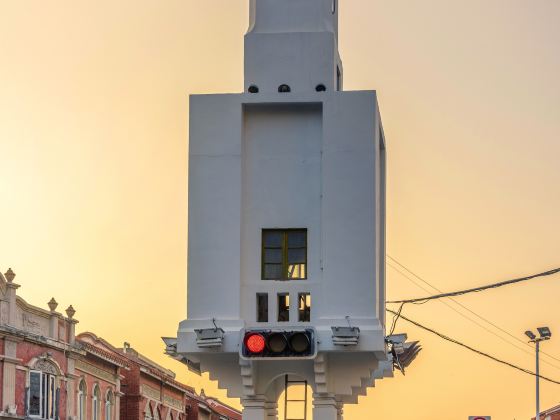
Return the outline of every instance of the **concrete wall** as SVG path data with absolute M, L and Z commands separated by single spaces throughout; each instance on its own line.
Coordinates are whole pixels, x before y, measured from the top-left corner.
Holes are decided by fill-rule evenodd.
M 312 92 L 318 84 L 323 84 L 330 91 L 337 90 L 337 67 L 342 75 L 342 64 L 338 54 L 337 40 L 338 36 L 338 7 L 333 7 L 337 0 L 282 0 L 251 0 L 250 26 L 245 38 L 245 91 L 252 85 L 258 86 L 260 92 L 267 93 L 277 92 L 281 84 L 288 84 L 294 92 Z
M 303 95 L 203 95 L 191 97 L 191 118 L 189 196 L 188 319 L 194 322 L 215 319 L 254 325 L 256 292 L 269 292 L 269 320 L 274 324 L 277 292 L 289 292 L 294 302 L 299 291 L 312 292 L 312 324 L 330 326 L 348 316 L 365 324 L 378 326 L 384 310 L 384 158 L 384 148 L 375 92 L 328 92 Z M 308 228 L 308 280 L 286 282 L 261 280 L 261 232 L 262 228 Z M 295 311 L 290 318 L 296 320 Z
M 276 324 L 277 302 L 277 293 L 291 293 L 292 302 L 297 302 L 297 292 L 308 292 L 317 293 L 322 276 L 321 265 L 321 159 L 322 137 L 322 107 L 320 103 L 311 104 L 249 105 L 244 108 L 243 153 L 242 162 L 242 212 L 241 227 L 242 231 L 241 252 L 242 317 L 249 326 L 256 322 L 256 293 L 269 293 L 269 324 Z M 261 279 L 261 231 L 266 228 L 306 228 L 308 232 L 308 257 L 307 280 L 281 282 Z M 297 307 L 293 303 L 290 308 L 290 320 L 297 320 Z

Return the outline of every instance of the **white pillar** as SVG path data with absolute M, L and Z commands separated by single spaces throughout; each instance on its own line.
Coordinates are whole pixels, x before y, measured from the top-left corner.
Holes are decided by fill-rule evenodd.
M 17 284 L 11 282 L 6 284 L 7 289 L 6 292 L 6 296 L 8 300 L 8 324 L 13 327 L 17 327 L 17 310 L 16 295 L 16 291 L 20 286 Z
M 339 420 L 339 415 L 338 404 L 336 400 L 332 394 L 313 394 L 313 420 Z
M 277 402 L 267 402 L 265 403 L 266 415 L 266 420 L 277 420 L 278 418 L 278 406 Z
M 243 407 L 242 420 L 268 420 L 267 416 L 266 399 L 261 396 L 257 396 L 252 398 L 245 398 L 241 400 Z
M 16 365 L 19 363 L 16 357 L 17 353 L 17 344 L 19 340 L 13 340 L 7 336 L 4 339 L 4 349 L 3 372 L 2 391 L 0 394 L 2 396 L 1 401 L 0 412 L 3 411 L 9 412 L 15 409 L 16 405 Z

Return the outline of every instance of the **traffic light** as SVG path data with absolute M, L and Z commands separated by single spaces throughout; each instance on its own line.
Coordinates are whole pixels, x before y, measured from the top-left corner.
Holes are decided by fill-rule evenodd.
M 246 358 L 308 358 L 315 356 L 315 336 L 313 328 L 303 330 L 251 330 L 245 331 L 241 352 L 242 356 Z

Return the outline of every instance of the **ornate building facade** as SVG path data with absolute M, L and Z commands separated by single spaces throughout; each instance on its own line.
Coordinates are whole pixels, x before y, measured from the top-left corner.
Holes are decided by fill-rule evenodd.
M 75 334 L 76 321 L 74 308 L 70 305 L 63 314 L 57 311 L 58 304 L 53 298 L 48 304 L 48 310 L 31 305 L 16 293 L 20 285 L 14 283 L 15 274 L 10 268 L 3 276 L 0 272 L 0 420 L 32 419 L 43 420 L 121 420 L 180 420 L 220 420 L 241 419 L 239 412 L 216 400 L 197 395 L 193 388 L 176 381 L 173 372 L 158 365 L 127 345 L 119 349 L 92 333 Z

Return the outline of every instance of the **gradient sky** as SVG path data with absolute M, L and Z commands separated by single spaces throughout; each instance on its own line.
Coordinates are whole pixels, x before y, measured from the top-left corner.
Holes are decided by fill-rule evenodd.
M 43 307 L 53 295 L 64 309 L 71 303 L 77 309 L 78 331 L 91 330 L 118 346 L 125 341 L 153 359 L 178 372 L 178 378 L 223 398 L 215 383 L 186 373 L 182 366 L 163 355 L 162 335 L 175 335 L 177 323 L 185 316 L 186 285 L 188 94 L 242 91 L 243 37 L 248 21 L 247 0 L 50 0 L 0 0 L 0 270 L 15 269 L 22 297 Z M 377 89 L 388 147 L 388 254 L 437 287 L 445 291 L 485 284 L 560 266 L 560 24 L 559 0 L 341 0 L 340 43 L 347 89 Z M 468 415 L 492 415 L 494 419 L 528 419 L 534 411 L 534 379 L 440 340 L 402 321 L 397 329 L 422 342 L 424 350 L 404 376 L 379 381 L 357 405 L 345 407 L 346 419 L 443 420 L 466 419 Z M 560 380 L 560 280 L 560 276 L 459 298 L 461 303 L 520 339 L 521 343 L 450 302 L 464 317 L 438 301 L 406 308 L 405 315 L 483 350 L 533 370 L 533 349 L 523 344 L 524 330 L 547 324 L 555 335 L 542 349 L 558 360 L 544 356 L 543 374 Z M 408 298 L 427 294 L 392 267 L 388 268 L 388 298 Z M 560 404 L 560 386 L 542 383 L 542 408 Z

